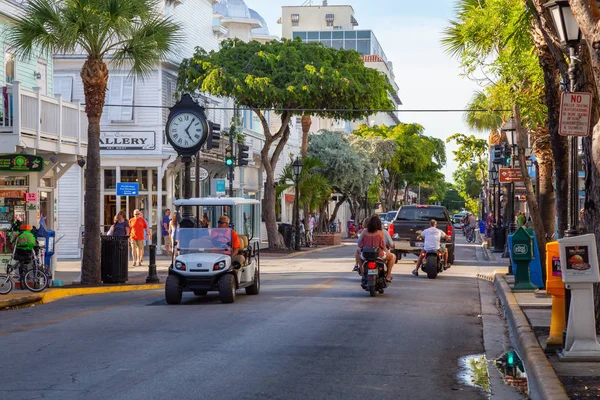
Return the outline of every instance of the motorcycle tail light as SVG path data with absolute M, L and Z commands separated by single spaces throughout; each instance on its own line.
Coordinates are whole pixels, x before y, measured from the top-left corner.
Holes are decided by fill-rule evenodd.
M 450 223 L 447 227 L 446 234 L 449 238 L 451 238 L 453 234 L 453 228 L 451 224 Z
M 394 227 L 393 222 L 390 222 L 388 229 L 388 232 L 391 237 L 393 237 L 395 233 L 395 231 Z
M 374 262 L 368 262 L 367 264 L 367 268 L 370 269 L 376 269 L 376 263 Z

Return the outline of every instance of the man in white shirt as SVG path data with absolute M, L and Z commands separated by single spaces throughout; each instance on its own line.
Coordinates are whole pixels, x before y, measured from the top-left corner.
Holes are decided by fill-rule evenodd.
M 315 223 L 316 222 L 314 217 L 310 212 L 309 214 L 309 229 L 311 233 L 314 231 Z
M 423 248 L 425 252 L 435 252 L 439 250 L 444 251 L 444 264 L 447 270 L 450 266 L 448 263 L 448 253 L 445 245 L 441 243 L 441 238 L 446 239 L 447 235 L 441 230 L 437 228 L 437 221 L 432 219 L 430 222 L 430 228 L 423 230 L 419 236 L 424 238 L 424 246 Z M 415 270 L 411 271 L 413 275 L 418 276 L 418 270 L 420 269 L 422 262 L 423 254 L 422 252 L 419 256 Z

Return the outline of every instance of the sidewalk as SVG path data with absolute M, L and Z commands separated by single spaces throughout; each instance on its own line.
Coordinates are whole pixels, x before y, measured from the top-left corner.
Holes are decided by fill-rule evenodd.
M 513 292 L 514 276 L 510 276 L 503 273 L 496 273 L 494 279 L 498 295 L 504 306 L 511 334 L 516 342 L 518 351 L 526 367 L 526 371 L 533 388 L 533 392 L 542 395 L 543 400 L 554 399 L 588 399 L 593 398 L 600 399 L 600 362 L 593 363 L 585 362 L 561 362 L 556 354 L 545 353 L 546 341 L 550 333 L 551 309 L 551 296 L 546 295 L 545 290 L 535 292 Z

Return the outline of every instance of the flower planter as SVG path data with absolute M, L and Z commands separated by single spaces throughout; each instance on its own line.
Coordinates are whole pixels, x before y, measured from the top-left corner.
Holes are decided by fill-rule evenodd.
M 315 241 L 317 245 L 322 246 L 328 246 L 341 245 L 342 237 L 341 233 L 314 233 L 313 236 Z

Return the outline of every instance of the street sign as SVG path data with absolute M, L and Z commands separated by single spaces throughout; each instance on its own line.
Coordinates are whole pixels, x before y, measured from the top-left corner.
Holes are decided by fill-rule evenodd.
M 199 168 L 199 181 L 203 181 L 207 179 L 209 174 L 208 175 L 208 171 L 204 168 L 200 167 L 202 168 Z
M 590 93 L 576 92 L 570 93 L 562 93 L 561 100 L 559 127 L 559 134 L 565 136 L 588 136 L 590 128 L 591 118 L 592 97 Z
M 523 176 L 522 176 L 520 168 L 500 168 L 499 173 L 499 181 L 500 183 L 523 182 Z
M 139 192 L 139 183 L 135 182 L 118 182 L 117 185 L 117 195 L 120 196 L 138 196 Z
M 217 179 L 216 181 L 215 179 L 216 189 L 216 195 L 223 195 L 226 193 L 225 184 L 225 180 L 223 179 Z

